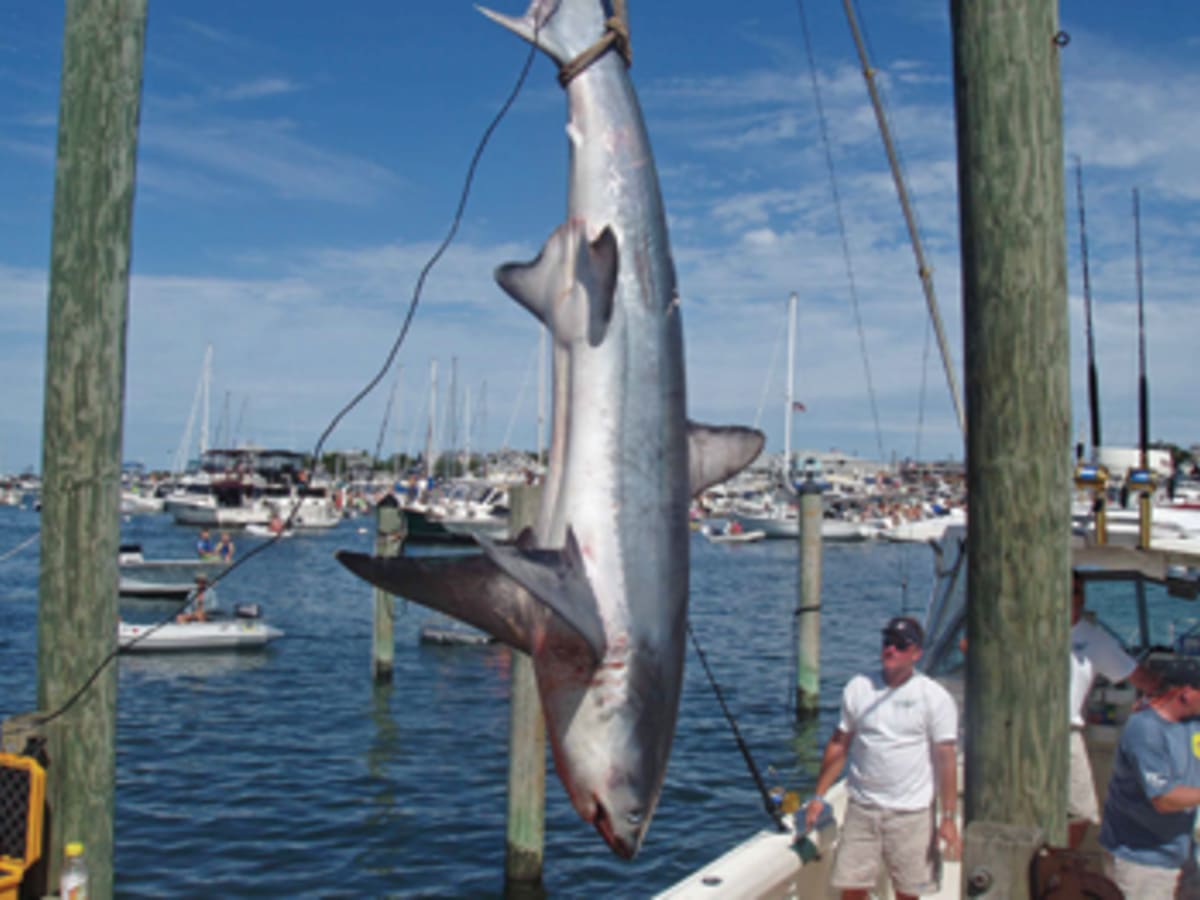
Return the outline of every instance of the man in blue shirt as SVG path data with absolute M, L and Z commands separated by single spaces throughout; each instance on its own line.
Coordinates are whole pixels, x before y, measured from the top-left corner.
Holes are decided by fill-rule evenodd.
M 1149 900 L 1175 898 L 1185 866 L 1192 870 L 1193 832 L 1200 796 L 1200 719 L 1200 662 L 1185 658 L 1149 664 L 1150 671 L 1160 678 L 1160 690 L 1148 700 L 1147 706 L 1131 715 L 1122 732 L 1102 817 L 1100 842 L 1107 852 L 1106 873 L 1128 897 Z

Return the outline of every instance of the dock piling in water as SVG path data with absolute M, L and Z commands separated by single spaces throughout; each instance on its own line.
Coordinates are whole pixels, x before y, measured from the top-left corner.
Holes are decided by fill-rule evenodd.
M 393 675 L 395 645 L 394 641 L 395 597 L 377 586 L 374 590 L 373 648 L 372 657 L 372 675 L 374 683 L 390 683 Z M 375 556 L 393 558 L 402 553 L 405 534 L 404 517 L 394 494 L 390 493 L 378 505 L 376 511 L 376 535 Z
M 822 490 L 810 471 L 800 489 L 799 568 L 798 603 L 795 614 L 797 659 L 796 664 L 796 719 L 812 718 L 819 713 L 820 665 L 820 629 L 822 546 Z
M 53 214 L 45 381 L 38 646 L 38 708 L 59 715 L 48 724 L 47 800 L 51 814 L 48 845 L 44 848 L 50 884 L 56 884 L 65 844 L 78 841 L 87 845 L 92 896 L 112 896 L 115 786 L 116 665 L 108 665 L 89 686 L 88 681 L 110 657 L 116 642 L 122 434 L 132 221 L 147 0 L 68 0 L 66 5 Z
M 526 654 L 513 650 L 511 656 L 509 760 L 508 780 L 505 877 L 507 887 L 540 884 L 543 876 L 545 797 L 545 726 L 531 660 Z M 534 525 L 542 491 L 541 485 L 519 485 L 510 488 L 510 536 L 515 538 L 523 529 Z

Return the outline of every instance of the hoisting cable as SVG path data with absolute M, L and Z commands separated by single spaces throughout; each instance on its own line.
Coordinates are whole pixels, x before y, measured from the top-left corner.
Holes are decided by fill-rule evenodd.
M 848 286 L 863 362 L 870 406 L 875 427 L 880 462 L 886 460 L 879 415 L 857 292 L 846 227 L 835 172 L 830 140 L 820 92 L 815 60 L 810 34 L 802 0 L 797 0 L 797 4 L 807 55 L 827 167 L 830 178 L 831 190 L 846 268 Z
M 537 39 L 538 33 L 535 28 L 533 41 L 514 86 L 481 136 L 468 166 L 458 202 L 449 231 L 419 273 L 402 326 L 378 372 L 335 414 L 318 439 L 312 455 L 314 469 L 319 464 L 321 452 L 326 441 L 340 423 L 386 376 L 408 334 L 418 306 L 424 285 L 431 271 L 444 254 L 456 235 L 461 223 L 479 162 L 493 134 L 512 107 L 524 86 L 538 49 Z M 35 726 L 43 726 L 61 716 L 73 707 L 109 664 L 126 648 L 142 640 L 172 621 L 194 598 L 194 592 L 171 613 L 123 646 L 119 643 L 97 666 L 93 672 L 69 698 L 55 710 L 35 721 Z M 208 586 L 213 587 L 257 555 L 276 545 L 291 526 L 302 501 L 297 497 L 281 531 L 269 540 L 255 547 L 212 579 Z
M 763 801 L 764 809 L 774 822 L 779 831 L 784 832 L 789 830 L 784 823 L 782 813 L 766 784 L 755 762 L 735 720 L 726 703 L 724 697 L 689 621 L 687 625 L 687 631 L 718 702 L 732 731 L 738 747 L 742 754 Z

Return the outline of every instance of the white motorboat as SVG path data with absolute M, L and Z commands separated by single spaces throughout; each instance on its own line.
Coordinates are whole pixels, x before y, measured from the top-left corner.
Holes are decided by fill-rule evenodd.
M 203 575 L 211 582 L 229 567 L 229 563 L 216 559 L 179 559 L 145 560 L 140 544 L 124 544 L 119 547 L 118 559 L 119 575 L 119 593 L 124 596 L 145 597 L 183 597 L 195 588 L 196 577 Z
M 199 622 L 172 622 L 160 625 L 140 625 L 121 622 L 118 627 L 118 641 L 123 652 L 205 651 L 230 651 L 260 649 L 272 640 L 283 636 L 283 632 L 254 617 L 235 616 Z
M 276 538 L 274 537 L 288 538 L 293 537 L 295 533 L 293 530 L 289 529 L 280 530 L 264 524 L 253 524 L 245 527 L 244 532 L 247 535 L 260 538 Z
M 713 543 L 745 543 L 761 541 L 768 536 L 761 530 L 751 530 L 733 529 L 729 526 L 721 528 L 705 525 L 700 530 L 706 539 Z

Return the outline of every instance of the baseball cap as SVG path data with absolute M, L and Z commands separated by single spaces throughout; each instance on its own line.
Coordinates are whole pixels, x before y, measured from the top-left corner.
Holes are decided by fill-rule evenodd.
M 899 639 L 907 645 L 915 645 L 923 648 L 924 638 L 924 631 L 915 619 L 905 616 L 899 616 L 891 619 L 881 631 L 885 640 L 890 637 Z
M 1151 673 L 1158 678 L 1162 688 L 1184 686 L 1200 688 L 1200 660 L 1190 657 L 1153 658 L 1146 661 L 1145 666 Z

